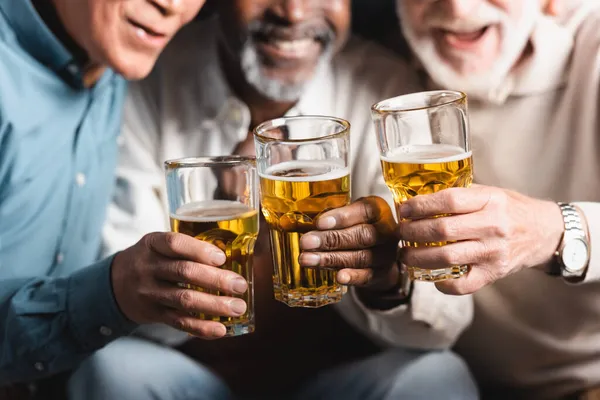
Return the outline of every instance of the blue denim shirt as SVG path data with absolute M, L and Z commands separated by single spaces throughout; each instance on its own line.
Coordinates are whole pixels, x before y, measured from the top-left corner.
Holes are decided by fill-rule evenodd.
M 125 81 L 108 70 L 93 89 L 84 89 L 81 72 L 73 57 L 46 27 L 29 0 L 0 0 L 0 384 L 32 380 L 73 367 L 92 352 L 119 336 L 129 332 L 135 327 L 121 313 L 114 299 L 110 279 L 111 258 L 98 262 L 102 226 L 106 207 L 112 191 L 122 104 L 125 93 Z

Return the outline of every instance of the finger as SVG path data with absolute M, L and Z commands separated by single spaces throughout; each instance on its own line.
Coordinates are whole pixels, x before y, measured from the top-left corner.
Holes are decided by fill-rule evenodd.
M 459 278 L 434 283 L 436 284 L 437 289 L 446 294 L 453 295 L 465 295 L 474 293 L 480 289 L 491 283 L 495 280 L 494 276 L 487 269 L 472 265 L 470 271 L 465 275 Z
M 321 251 L 365 249 L 375 246 L 389 240 L 389 236 L 381 234 L 374 225 L 362 224 L 339 230 L 319 231 L 310 232 L 302 236 L 300 240 L 300 246 L 301 250 Z
M 360 224 L 374 224 L 380 221 L 386 221 L 393 220 L 393 215 L 389 206 L 386 201 L 379 197 L 375 196 L 370 196 L 359 199 L 350 205 L 334 209 L 324 213 L 317 218 L 316 227 L 320 230 L 341 229 Z
M 309 253 L 305 252 L 300 255 L 299 260 L 299 264 L 303 267 L 329 269 L 340 269 L 349 268 L 356 269 L 376 267 L 383 265 L 389 265 L 393 258 L 391 257 L 379 257 L 375 258 L 373 250 L 358 250 L 356 251 L 345 251 L 331 252 Z
M 219 266 L 226 262 L 226 255 L 217 247 L 204 241 L 198 240 L 190 236 L 173 232 L 161 233 L 157 232 L 146 235 L 143 240 L 147 247 L 151 250 L 169 258 L 184 259 L 210 265 Z
M 163 317 L 162 321 L 166 324 L 174 328 L 188 333 L 202 339 L 213 340 L 225 336 L 226 332 L 226 327 L 221 323 L 214 321 L 205 321 L 177 311 L 168 309 L 160 312 Z
M 448 244 L 444 246 L 420 247 L 406 247 L 400 250 L 399 258 L 402 263 L 408 266 L 426 269 L 434 269 L 447 268 L 452 266 L 482 264 L 487 263 L 491 257 L 487 253 L 487 247 L 478 241 L 467 241 Z
M 477 212 L 469 214 L 456 215 L 434 218 L 427 218 L 415 220 L 403 220 L 398 225 L 398 236 L 404 241 L 423 243 L 432 242 L 457 241 L 461 240 L 478 239 L 493 237 L 505 237 L 507 233 L 506 221 L 492 221 L 487 213 Z
M 248 285 L 245 279 L 240 275 L 234 272 L 210 266 L 189 261 L 177 260 L 165 260 L 154 268 L 156 278 L 173 283 L 185 283 L 200 287 L 204 289 L 222 292 L 229 294 L 244 294 L 248 289 Z
M 354 286 L 364 286 L 370 284 L 373 278 L 374 274 L 373 269 L 367 268 L 369 269 L 343 269 L 338 272 L 336 278 L 337 282 L 343 285 Z
M 469 188 L 449 188 L 432 194 L 416 196 L 403 203 L 400 207 L 400 218 L 416 219 L 448 214 L 462 214 L 471 213 L 482 210 L 490 201 L 492 196 L 492 191 L 484 187 L 473 187 Z
M 156 294 L 156 301 L 164 306 L 177 310 L 192 313 L 206 314 L 211 316 L 228 317 L 237 317 L 243 315 L 247 309 L 246 303 L 241 299 L 224 296 L 218 296 L 196 290 L 178 287 L 165 287 Z

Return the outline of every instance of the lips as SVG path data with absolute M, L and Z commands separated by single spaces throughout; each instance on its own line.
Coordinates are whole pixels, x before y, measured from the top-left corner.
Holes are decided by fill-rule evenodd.
M 161 32 L 157 29 L 151 27 L 151 26 L 143 24 L 135 20 L 128 18 L 128 22 L 137 28 L 141 29 L 142 30 L 147 34 L 151 36 L 160 37 L 165 37 L 166 35 L 167 34 Z
M 440 37 L 447 45 L 460 50 L 469 50 L 479 45 L 486 36 L 486 34 L 491 30 L 489 25 L 476 30 L 466 31 L 452 31 L 444 29 L 436 29 L 436 36 Z

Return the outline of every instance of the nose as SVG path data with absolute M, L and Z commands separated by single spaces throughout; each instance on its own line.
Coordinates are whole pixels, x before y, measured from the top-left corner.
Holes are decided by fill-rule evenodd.
M 314 3 L 320 0 L 279 0 L 276 5 L 274 11 L 277 15 L 292 24 L 301 22 L 305 20 L 313 7 L 314 7 Z
M 446 0 L 445 4 L 451 16 L 457 18 L 463 18 L 469 16 L 480 2 L 482 0 Z
M 153 5 L 158 8 L 160 12 L 164 15 L 172 15 L 177 13 L 182 4 L 182 0 L 149 0 Z

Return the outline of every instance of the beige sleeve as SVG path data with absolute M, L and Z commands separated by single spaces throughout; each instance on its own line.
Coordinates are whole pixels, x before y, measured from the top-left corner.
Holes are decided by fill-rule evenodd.
M 375 341 L 390 346 L 399 346 L 417 349 L 445 349 L 451 347 L 462 332 L 471 322 L 473 315 L 473 305 L 471 296 L 453 296 L 445 295 L 437 290 L 434 284 L 425 282 L 415 282 L 410 304 L 384 311 L 372 310 L 366 307 L 358 298 L 355 292 L 352 288 L 337 307 L 348 322 Z
M 577 202 L 573 204 L 579 208 L 583 213 L 586 220 L 590 237 L 590 260 L 587 272 L 585 278 L 581 283 L 600 281 L 600 203 L 596 202 Z

